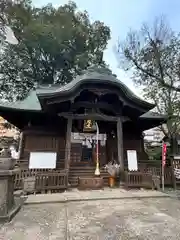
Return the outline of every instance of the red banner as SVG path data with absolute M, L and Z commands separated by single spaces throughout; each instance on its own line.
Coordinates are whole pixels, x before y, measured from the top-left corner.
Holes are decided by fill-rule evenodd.
M 164 142 L 162 145 L 162 166 L 165 167 L 166 163 L 166 158 L 167 150 L 167 146 Z

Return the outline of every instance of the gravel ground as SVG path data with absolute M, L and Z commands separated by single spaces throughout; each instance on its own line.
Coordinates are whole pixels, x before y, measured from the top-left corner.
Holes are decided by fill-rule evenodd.
M 0 240 L 64 240 L 68 239 L 75 240 L 79 240 L 83 239 L 88 240 L 133 240 L 146 240 L 150 239 L 155 240 L 180 240 L 180 205 L 178 200 L 169 198 L 155 198 L 151 199 L 144 199 L 138 200 L 134 199 L 124 200 L 120 200 L 88 201 L 79 203 L 77 202 L 65 204 L 52 204 L 30 205 L 24 206 L 21 210 L 11 222 L 3 225 L 0 228 Z

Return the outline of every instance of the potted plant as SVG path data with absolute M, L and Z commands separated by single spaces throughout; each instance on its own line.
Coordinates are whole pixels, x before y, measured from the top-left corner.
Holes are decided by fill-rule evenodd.
M 115 181 L 117 176 L 119 175 L 120 171 L 120 165 L 118 164 L 114 161 L 110 161 L 106 166 L 105 164 L 105 169 L 106 169 L 110 176 L 109 177 L 109 185 L 110 187 L 114 187 L 115 185 Z

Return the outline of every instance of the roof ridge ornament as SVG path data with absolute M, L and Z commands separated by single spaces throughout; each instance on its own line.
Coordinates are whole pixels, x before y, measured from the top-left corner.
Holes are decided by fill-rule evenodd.
M 116 77 L 117 77 L 116 75 L 112 73 L 112 71 L 109 67 L 102 64 L 96 64 L 89 66 L 87 69 L 82 71 L 83 74 L 92 73 L 98 73 L 104 75 L 110 75 Z
M 58 82 L 57 84 L 37 84 L 36 90 L 37 89 L 44 89 L 55 88 L 55 89 L 62 86 L 62 84 L 61 86 Z

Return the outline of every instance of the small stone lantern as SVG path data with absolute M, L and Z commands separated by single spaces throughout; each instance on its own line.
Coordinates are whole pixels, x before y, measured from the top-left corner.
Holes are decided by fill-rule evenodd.
M 10 221 L 11 219 L 17 212 L 20 209 L 22 201 L 15 201 L 14 196 L 14 182 L 15 174 L 21 169 L 16 168 L 15 170 L 15 164 L 16 160 L 11 158 L 11 154 L 9 149 L 7 145 L 5 143 L 4 145 L 0 147 L 4 147 L 0 155 L 0 204 L 0 222 Z
M 3 149 L 0 155 L 0 170 L 10 170 L 14 169 L 16 161 L 15 159 L 12 159 L 10 149 L 9 150 L 8 146 L 4 145 L 3 148 Z

